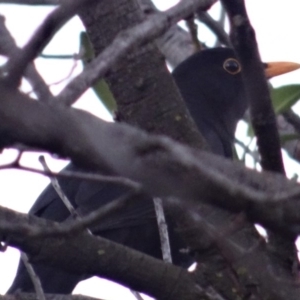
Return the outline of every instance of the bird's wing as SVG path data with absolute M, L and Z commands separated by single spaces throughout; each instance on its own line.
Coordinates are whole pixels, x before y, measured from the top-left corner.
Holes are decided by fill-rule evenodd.
M 122 195 L 128 192 L 128 188 L 115 184 L 109 183 L 80 180 L 73 178 L 60 178 L 58 180 L 63 191 L 75 209 L 83 216 L 117 199 Z M 122 209 L 118 209 L 112 212 L 97 225 L 93 230 L 98 232 L 104 230 L 114 229 L 140 225 L 145 224 L 151 219 L 155 218 L 153 203 L 151 198 L 146 195 L 138 195 L 132 198 L 128 205 Z M 30 211 L 31 214 L 51 220 L 61 222 L 70 218 L 70 214 L 55 190 L 50 184 L 42 193 L 36 201 Z M 77 171 L 76 167 L 70 165 L 64 170 L 71 171 Z
M 104 230 L 114 229 L 135 226 L 148 223 L 150 219 L 155 219 L 154 207 L 152 199 L 148 195 L 142 194 L 138 194 L 130 199 L 129 203 L 124 207 L 115 210 L 108 214 L 107 217 L 103 218 L 93 230 L 98 232 Z M 85 181 L 81 183 L 75 200 L 80 214 L 84 215 L 93 211 L 113 201 L 117 201 L 118 198 L 128 192 L 128 188 L 122 187 L 122 186 L 110 183 L 102 184 L 100 188 L 98 183 Z

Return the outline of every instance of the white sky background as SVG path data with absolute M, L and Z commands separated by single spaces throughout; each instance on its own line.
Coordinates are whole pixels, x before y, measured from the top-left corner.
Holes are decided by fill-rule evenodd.
M 291 0 L 280 1 L 266 0 L 246 0 L 247 7 L 251 22 L 255 29 L 261 55 L 264 61 L 294 61 L 300 63 L 300 45 L 298 39 L 300 24 L 299 12 L 300 6 L 299 1 Z M 0 171 L 1 188 L 0 193 L 0 204 L 22 212 L 27 212 L 39 194 L 48 183 L 48 179 L 39 175 L 12 170 Z M 0 5 L 0 14 L 5 15 L 7 25 L 19 46 L 23 46 L 36 28 L 53 8 L 49 7 L 33 7 L 6 5 Z M 70 54 L 78 52 L 79 33 L 83 28 L 79 20 L 74 17 L 54 38 L 44 52 L 48 54 Z M 112 286 L 106 281 L 98 279 L 92 279 L 79 284 L 75 292 L 108 299 L 134 299 L 129 291 L 121 287 Z M 75 63 L 70 60 L 55 60 L 37 59 L 36 65 L 49 85 L 67 77 Z M 15 249 L 9 249 L 4 253 L 0 253 L 0 294 L 4 294 L 14 277 L 17 265 L 18 253 Z M 86 109 L 102 118 L 109 120 L 111 118 L 90 90 L 82 98 L 76 106 Z M 296 71 L 272 80 L 274 86 L 300 82 L 300 71 Z M 40 167 L 36 154 L 25 154 L 22 163 L 35 167 Z M 0 156 L 0 165 L 15 158 L 15 152 L 11 150 L 5 150 Z M 205 42 L 209 45 L 213 45 L 214 39 L 207 34 L 207 30 L 203 27 L 199 27 L 199 31 Z M 179 1 L 165 0 L 155 0 L 160 9 L 165 9 Z M 60 170 L 67 162 L 54 162 L 49 165 L 54 170 Z M 288 172 L 290 176 L 295 172 L 296 165 L 288 162 Z M 53 93 L 58 93 L 64 85 L 53 85 L 51 89 Z M 218 5 L 215 5 L 212 10 L 213 16 L 218 17 Z M 79 61 L 76 70 L 72 76 L 76 75 L 82 69 Z M 242 134 L 245 129 L 242 124 L 239 129 Z M 0 58 L 0 64 L 4 62 Z

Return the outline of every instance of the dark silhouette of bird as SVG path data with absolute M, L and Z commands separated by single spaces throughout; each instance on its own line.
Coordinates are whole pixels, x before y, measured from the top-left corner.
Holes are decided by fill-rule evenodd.
M 179 65 L 173 72 L 173 77 L 199 130 L 205 138 L 213 153 L 229 158 L 233 156 L 232 150 L 236 125 L 243 116 L 247 107 L 247 102 L 241 74 L 241 66 L 235 55 L 233 50 L 226 48 L 217 48 L 202 51 L 193 55 Z M 149 195 L 139 195 L 135 201 L 131 201 L 129 205 L 121 211 L 116 211 L 92 228 L 94 234 L 127 246 L 157 258 L 162 259 L 160 242 L 153 202 Z M 86 214 L 114 200 L 129 190 L 124 187 L 110 183 L 93 182 L 71 178 L 60 178 L 59 182 L 64 192 L 78 211 L 82 214 Z M 77 274 L 34 262 L 33 266 L 41 281 L 45 293 L 55 293 L 70 294 L 78 282 L 88 277 L 86 274 Z M 66 220 L 70 215 L 67 209 L 53 188 L 50 184 L 38 198 L 30 211 L 32 215 L 59 222 Z M 193 263 L 193 258 L 180 249 L 187 248 L 176 229 L 176 221 L 166 212 L 173 263 L 186 268 Z M 8 293 L 13 293 L 17 291 L 30 292 L 34 291 L 33 285 L 22 262 L 21 262 L 18 269 L 17 275 Z M 79 170 L 71 163 L 67 168 L 68 171 L 75 171 Z

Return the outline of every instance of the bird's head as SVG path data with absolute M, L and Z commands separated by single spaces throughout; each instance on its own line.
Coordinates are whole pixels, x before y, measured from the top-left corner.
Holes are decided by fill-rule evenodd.
M 242 68 L 233 50 L 229 48 L 214 48 L 201 51 L 191 56 L 176 67 L 173 72 L 174 79 L 199 130 L 204 136 L 211 147 L 213 152 L 230 157 L 232 154 L 231 148 L 237 123 L 243 116 L 248 106 L 244 85 L 242 78 Z M 266 77 L 271 77 L 285 73 L 299 68 L 299 65 L 294 63 L 269 63 L 264 65 L 266 72 Z
M 241 66 L 235 55 L 234 50 L 227 48 L 215 48 L 213 49 L 204 50 L 193 55 L 179 65 L 173 72 L 173 76 L 177 85 L 198 128 L 203 134 L 208 141 L 213 151 L 219 154 L 224 154 L 222 149 L 215 149 L 222 147 L 217 145 L 212 135 L 218 135 L 222 139 L 228 140 L 232 141 L 237 122 L 241 119 L 247 107 L 247 100 L 241 74 Z
M 213 121 L 230 119 L 227 123 L 236 123 L 243 115 L 247 107 L 247 101 L 241 74 L 241 66 L 235 55 L 233 50 L 228 48 L 215 48 L 201 51 L 191 56 L 177 67 L 173 72 L 173 76 L 180 91 L 194 119 L 197 124 L 203 120 L 208 120 L 213 119 Z

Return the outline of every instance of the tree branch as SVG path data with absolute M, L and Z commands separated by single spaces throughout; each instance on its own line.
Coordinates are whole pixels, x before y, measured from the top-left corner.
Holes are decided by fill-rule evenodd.
M 85 232 L 67 237 L 40 238 L 36 239 L 27 238 L 24 232 L 20 233 L 8 234 L 8 232 L 0 226 L 0 236 L 4 237 L 8 240 L 10 245 L 21 249 L 32 257 L 32 262 L 38 261 L 47 263 L 49 265 L 61 268 L 83 274 L 91 274 L 112 280 L 119 283 L 145 293 L 153 297 L 157 297 L 161 299 L 175 299 L 179 300 L 186 299 L 196 300 L 200 297 L 209 298 L 204 296 L 204 290 L 199 286 L 194 283 L 192 274 L 182 269 L 171 264 L 166 264 L 162 261 L 151 257 L 121 245 L 102 238 L 93 236 Z M 14 212 L 5 208 L 1 208 L 0 211 L 1 220 L 5 222 L 12 221 L 21 225 L 24 224 L 30 227 L 43 227 L 52 226 L 53 222 Z
M 287 233 L 296 234 L 300 233 L 298 224 L 299 220 L 297 205 L 300 189 L 298 185 L 276 174 L 262 174 L 246 169 L 238 163 L 235 163 L 208 153 L 200 152 L 174 142 L 167 138 L 148 135 L 125 124 L 115 124 L 107 123 L 83 111 L 68 108 L 57 105 L 46 106 L 19 93 L 9 91 L 5 86 L 1 90 L 0 131 L 2 146 L 12 146 L 17 142 L 42 149 L 46 149 L 62 156 L 68 156 L 80 166 L 100 171 L 104 170 L 122 175 L 140 183 L 152 194 L 159 197 L 172 196 L 199 201 L 199 197 L 203 201 L 215 204 L 235 212 L 243 211 L 253 220 L 264 225 Z M 293 201 L 285 201 L 293 197 Z M 199 180 L 204 183 L 199 185 Z M 14 107 L 20 108 L 15 111 Z
M 41 53 L 43 49 L 48 43 L 56 32 L 72 17 L 78 12 L 78 10 L 88 2 L 93 0 L 64 0 L 62 4 L 46 17 L 45 21 L 43 23 L 38 29 L 28 43 L 23 47 L 21 52 L 14 53 L 11 58 L 8 62 L 6 66 L 6 71 L 9 73 L 5 79 L 7 84 L 11 86 L 17 87 L 19 84 L 22 76 L 29 63 Z
M 264 170 L 279 172 L 284 174 L 284 168 L 282 159 L 279 135 L 277 130 L 275 114 L 272 105 L 268 86 L 266 80 L 262 63 L 260 57 L 254 31 L 248 18 L 244 2 L 243 0 L 221 0 L 228 14 L 231 26 L 231 40 L 243 69 L 243 77 L 250 104 L 251 121 L 257 138 L 257 142 L 261 157 L 261 163 Z
M 72 105 L 87 89 L 95 83 L 97 79 L 104 76 L 112 66 L 116 64 L 131 50 L 135 47 L 146 43 L 158 37 L 167 31 L 171 25 L 175 24 L 183 18 L 189 15 L 197 9 L 206 9 L 217 1 L 215 0 L 187 0 L 178 4 L 165 12 L 154 14 L 140 24 L 130 29 L 122 31 L 114 40 L 109 47 L 108 47 L 89 64 L 82 73 L 72 80 L 66 87 L 57 97 L 58 100 L 66 105 Z
M 272 104 L 269 90 L 264 72 L 263 64 L 261 61 L 255 36 L 255 32 L 250 23 L 246 10 L 244 0 L 221 0 L 228 14 L 231 26 L 230 38 L 243 68 L 242 76 L 244 77 L 245 88 L 250 105 L 250 113 L 251 121 L 257 139 L 257 143 L 261 158 L 262 169 L 285 174 L 283 162 L 281 154 L 281 148 L 279 134 L 277 128 L 277 122 L 274 110 Z M 292 270 L 292 266 L 298 264 L 298 260 L 294 240 L 287 237 L 279 236 L 269 231 L 270 248 L 276 258 L 277 256 L 282 263 Z
M 39 100 L 44 101 L 53 97 L 47 85 L 43 79 L 37 71 L 33 63 L 30 63 L 27 68 L 24 75 L 27 79 L 31 85 Z M 7 56 L 10 58 L 14 55 L 19 55 L 22 49 L 18 48 L 13 38 L 10 33 L 7 29 L 5 25 L 5 21 L 4 17 L 0 16 L 0 54 Z

